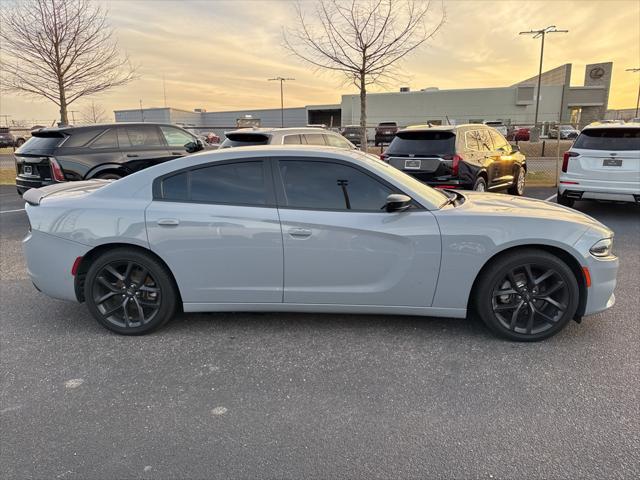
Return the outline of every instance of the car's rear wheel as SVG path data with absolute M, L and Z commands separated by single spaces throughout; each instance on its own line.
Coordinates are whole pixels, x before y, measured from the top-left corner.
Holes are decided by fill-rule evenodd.
M 558 191 L 556 198 L 558 204 L 569 207 L 573 207 L 575 203 L 575 200 L 567 197 L 563 195 Z
M 483 273 L 477 283 L 478 287 L 475 293 L 474 304 L 477 312 L 486 325 L 496 334 L 509 339 L 519 341 L 537 341 L 550 337 L 563 329 L 574 316 L 579 303 L 579 290 L 576 278 L 569 266 L 561 259 L 545 251 L 532 249 L 511 252 L 497 258 Z
M 85 284 L 85 299 L 90 312 L 101 325 L 117 333 L 127 335 L 138 335 L 148 333 L 158 328 L 171 319 L 175 312 L 177 293 L 171 275 L 161 263 L 151 256 L 135 249 L 127 248 L 119 248 L 107 252 L 96 259 L 88 269 Z
M 483 176 L 478 176 L 473 186 L 473 190 L 476 191 L 481 192 L 485 192 L 487 189 L 487 183 Z
M 522 167 L 518 166 L 516 167 L 517 171 L 514 177 L 514 181 L 512 186 L 508 188 L 508 193 L 512 195 L 522 196 L 524 194 L 525 186 L 525 171 Z

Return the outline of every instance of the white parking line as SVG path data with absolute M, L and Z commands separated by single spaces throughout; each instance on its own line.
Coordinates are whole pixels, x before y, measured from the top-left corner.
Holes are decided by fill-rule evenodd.
M 23 209 L 9 210 L 0 211 L 0 214 L 5 213 L 13 213 L 23 211 L 25 211 L 24 207 Z
M 546 199 L 545 200 L 545 201 L 549 201 L 553 199 L 557 196 L 557 192 L 556 194 L 554 194 Z

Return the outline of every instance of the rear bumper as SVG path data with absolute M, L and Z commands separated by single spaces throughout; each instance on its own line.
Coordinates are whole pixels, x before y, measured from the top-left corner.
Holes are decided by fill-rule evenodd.
M 395 137 L 395 133 L 393 134 L 375 134 L 375 141 L 379 143 L 379 142 L 390 143 L 393 139 Z
M 17 191 L 20 195 L 24 194 L 26 191 L 32 188 L 40 188 L 45 186 L 54 184 L 59 182 L 49 181 L 44 181 L 38 178 L 32 179 L 27 178 L 19 176 L 15 178 Z
M 569 175 L 560 175 L 558 186 L 558 193 L 569 198 L 587 200 L 604 200 L 640 203 L 640 182 L 632 181 L 619 182 L 608 180 L 586 180 L 583 178 L 575 178 Z
M 27 271 L 36 289 L 54 298 L 65 300 L 77 301 L 75 293 L 75 278 L 71 273 L 72 266 L 76 258 L 84 255 L 89 251 L 90 247 L 35 230 L 28 233 L 23 242 L 23 249 L 27 265 Z

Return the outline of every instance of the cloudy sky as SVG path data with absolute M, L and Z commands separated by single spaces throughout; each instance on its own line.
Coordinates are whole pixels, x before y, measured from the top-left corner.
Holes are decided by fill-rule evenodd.
M 139 67 L 140 78 L 129 85 L 92 98 L 110 113 L 114 109 L 137 108 L 141 99 L 144 107 L 164 106 L 162 77 L 166 83 L 167 105 L 181 109 L 205 108 L 209 111 L 279 107 L 279 85 L 266 79 L 280 75 L 297 79 L 286 85 L 285 104 L 291 106 L 339 102 L 342 93 L 355 93 L 355 87 L 343 84 L 341 77 L 313 70 L 289 55 L 282 46 L 282 30 L 294 24 L 294 6 L 288 1 L 255 0 L 215 1 L 105 0 L 119 45 Z M 550 36 L 545 47 L 545 70 L 568 62 L 573 64 L 572 84 L 582 84 L 585 64 L 613 60 L 614 69 L 609 108 L 634 108 L 640 75 L 626 72 L 626 68 L 640 66 L 640 2 L 636 0 L 515 1 L 507 0 L 444 0 L 446 23 L 435 37 L 402 63 L 403 83 L 415 89 L 436 86 L 442 89 L 505 86 L 537 74 L 540 42 L 517 32 L 554 24 L 571 32 Z M 13 120 L 54 120 L 57 115 L 57 106 L 45 102 L 3 93 L 0 103 L 0 114 L 10 115 Z M 432 21 L 441 15 L 441 2 L 433 0 Z M 80 101 L 70 109 L 80 111 L 87 102 Z M 401 85 L 390 85 L 377 91 L 395 90 Z M 302 5 L 312 9 L 314 0 L 305 0 Z

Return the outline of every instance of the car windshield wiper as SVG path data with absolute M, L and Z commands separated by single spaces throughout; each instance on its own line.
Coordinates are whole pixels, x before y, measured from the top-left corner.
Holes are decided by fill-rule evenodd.
M 442 208 L 450 204 L 455 204 L 455 202 L 458 198 L 459 193 L 458 195 L 456 192 L 446 191 L 448 190 L 442 190 L 442 193 L 446 195 L 449 198 L 442 204 L 441 204 L 439 208 Z

